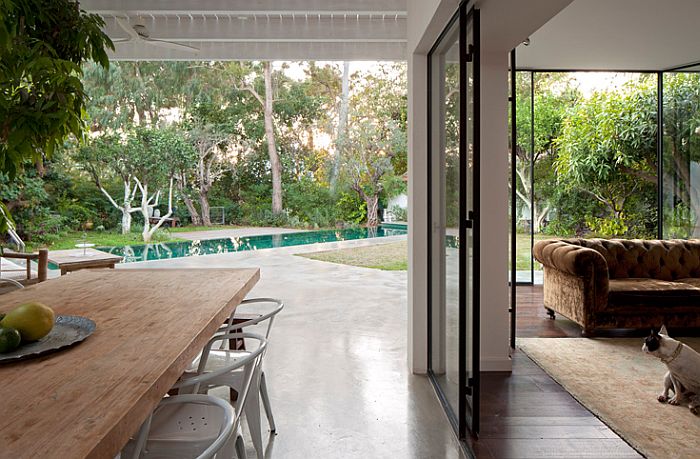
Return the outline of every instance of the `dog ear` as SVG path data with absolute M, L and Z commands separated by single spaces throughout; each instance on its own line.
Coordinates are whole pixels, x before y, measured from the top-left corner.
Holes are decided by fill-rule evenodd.
M 662 326 L 659 333 L 664 335 L 669 336 L 668 332 L 665 326 L 666 325 L 662 325 Z

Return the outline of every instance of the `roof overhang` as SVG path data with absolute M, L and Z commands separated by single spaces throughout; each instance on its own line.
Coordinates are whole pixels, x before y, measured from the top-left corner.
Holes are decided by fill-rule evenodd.
M 576 0 L 531 35 L 529 46 L 520 45 L 517 49 L 517 67 L 523 69 L 570 70 L 616 70 L 649 71 L 665 70 L 686 64 L 700 61 L 700 28 L 697 23 L 700 16 L 700 0 Z
M 142 24 L 148 29 L 151 38 L 179 43 L 199 48 L 197 53 L 166 48 L 141 41 L 119 43 L 109 58 L 119 60 L 406 60 L 406 0 L 272 0 L 251 2 L 243 0 L 126 0 L 118 2 L 111 0 L 83 0 L 80 7 L 87 11 L 99 14 L 105 19 L 107 34 L 114 39 L 124 39 L 129 37 L 116 19 L 121 18 L 129 24 Z

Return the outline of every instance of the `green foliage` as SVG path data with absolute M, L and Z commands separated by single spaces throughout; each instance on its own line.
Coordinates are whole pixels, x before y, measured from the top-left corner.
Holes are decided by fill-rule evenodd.
M 355 224 L 359 224 L 365 221 L 366 217 L 366 207 L 364 202 L 356 193 L 342 192 L 335 205 L 338 220 Z
M 520 212 L 534 212 L 536 223 L 550 223 L 542 231 L 548 234 L 581 236 L 588 235 L 636 237 L 655 237 L 657 232 L 656 205 L 657 186 L 656 141 L 657 129 L 655 80 L 647 75 L 638 75 L 620 88 L 596 92 L 586 98 L 577 90 L 575 77 L 570 73 L 537 74 L 531 83 L 528 73 L 518 77 L 518 136 L 516 172 Z M 531 129 L 530 83 L 535 85 L 534 133 Z M 530 208 L 531 198 L 534 202 L 534 210 Z
M 408 220 L 408 214 L 407 209 L 403 209 L 405 208 L 395 205 L 389 209 L 393 215 L 396 220 L 402 222 L 407 222 Z
M 2 81 L 0 103 L 0 169 L 13 179 L 25 161 L 39 162 L 43 155 L 50 156 L 70 133 L 78 138 L 82 136 L 84 125 L 82 116 L 86 97 L 80 77 L 82 63 L 90 58 L 106 68 L 108 63 L 105 47 L 113 48 L 111 41 L 101 29 L 105 22 L 97 15 L 80 12 L 78 3 L 70 0 L 5 0 L 0 11 L 0 81 Z

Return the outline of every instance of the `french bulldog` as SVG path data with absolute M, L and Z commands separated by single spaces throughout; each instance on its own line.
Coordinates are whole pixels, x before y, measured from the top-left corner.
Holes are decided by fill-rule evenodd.
M 688 346 L 668 336 L 667 328 L 663 325 L 659 332 L 652 329 L 651 334 L 645 339 L 642 350 L 647 353 L 660 359 L 666 366 L 668 370 L 664 377 L 664 390 L 658 397 L 658 401 L 662 403 L 668 403 L 672 405 L 687 404 L 691 412 L 696 415 L 700 413 L 700 354 Z M 669 398 L 669 390 L 673 390 L 673 397 Z

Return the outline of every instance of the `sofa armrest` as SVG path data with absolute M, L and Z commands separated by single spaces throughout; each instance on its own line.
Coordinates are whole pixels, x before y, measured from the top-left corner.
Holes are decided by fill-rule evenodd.
M 544 306 L 558 312 L 581 325 L 587 333 L 592 331 L 596 326 L 596 314 L 605 310 L 608 304 L 609 281 L 607 263 L 603 255 L 595 250 L 562 240 L 537 241 L 534 247 L 534 257 L 544 265 Z
M 602 254 L 595 250 L 559 240 L 543 240 L 535 242 L 533 253 L 535 259 L 545 266 L 556 269 L 565 273 L 580 277 L 593 276 L 604 281 L 607 286 L 609 273 L 606 261 Z

